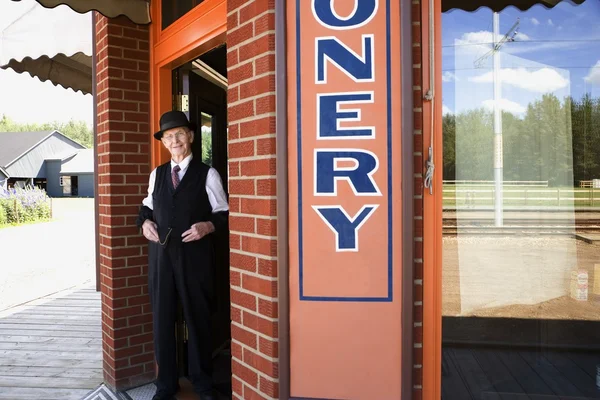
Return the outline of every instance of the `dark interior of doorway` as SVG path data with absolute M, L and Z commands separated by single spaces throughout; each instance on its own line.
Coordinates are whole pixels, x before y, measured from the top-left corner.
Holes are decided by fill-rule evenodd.
M 226 49 L 224 44 L 173 70 L 173 108 L 184 111 L 192 123 L 196 123 L 197 129 L 192 147 L 193 157 L 201 157 L 203 162 L 215 168 L 221 177 L 225 191 L 228 197 L 227 134 L 227 82 Z M 231 361 L 230 344 L 231 338 L 230 319 L 229 256 L 229 229 L 217 233 L 214 240 L 215 270 L 215 297 L 211 328 L 213 340 L 213 375 L 216 388 L 223 396 L 231 397 Z M 180 376 L 184 377 L 188 375 L 187 362 L 187 332 L 181 307 L 179 307 L 177 323 L 177 354 Z

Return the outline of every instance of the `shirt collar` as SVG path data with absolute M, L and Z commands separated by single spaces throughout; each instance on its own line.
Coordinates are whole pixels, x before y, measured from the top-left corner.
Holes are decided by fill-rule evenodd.
M 171 160 L 171 169 L 175 168 L 174 167 L 174 166 L 179 165 L 181 171 L 182 171 L 186 170 L 193 157 L 193 154 L 191 154 L 188 156 L 178 164 Z

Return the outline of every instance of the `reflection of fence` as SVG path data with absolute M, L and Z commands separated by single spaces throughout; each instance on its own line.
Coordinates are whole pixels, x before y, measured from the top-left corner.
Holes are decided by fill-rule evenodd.
M 572 206 L 575 208 L 589 206 L 600 206 L 600 188 L 552 188 L 536 186 L 516 187 L 517 185 L 510 187 L 506 184 L 503 190 L 503 204 L 506 206 Z M 495 190 L 493 186 L 487 187 L 484 185 L 444 185 L 443 192 L 444 206 L 489 206 L 494 205 L 495 199 Z
M 581 180 L 579 186 L 583 188 L 600 188 L 600 179 L 595 179 L 591 180 Z
M 454 185 L 485 186 L 489 185 L 492 186 L 496 183 L 492 180 L 443 180 L 443 185 Z M 548 187 L 548 180 L 544 181 L 503 181 L 503 186 L 523 186 Z

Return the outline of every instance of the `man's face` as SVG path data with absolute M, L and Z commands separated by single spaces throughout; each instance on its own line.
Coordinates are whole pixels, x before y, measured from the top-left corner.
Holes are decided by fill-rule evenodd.
M 161 141 L 171 154 L 172 157 L 182 156 L 185 157 L 191 153 L 191 144 L 194 138 L 194 133 L 185 127 L 177 127 L 164 131 Z

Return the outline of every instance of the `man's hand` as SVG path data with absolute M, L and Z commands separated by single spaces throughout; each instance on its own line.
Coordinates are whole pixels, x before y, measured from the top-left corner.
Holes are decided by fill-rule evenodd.
M 145 220 L 142 226 L 143 235 L 149 240 L 153 242 L 159 242 L 159 238 L 157 230 L 157 226 L 155 222 L 152 221 L 147 219 L 148 220 Z
M 185 231 L 182 235 L 182 242 L 189 242 L 202 239 L 205 236 L 215 231 L 215 228 L 212 222 L 198 222 L 200 223 L 193 224 L 189 230 Z

